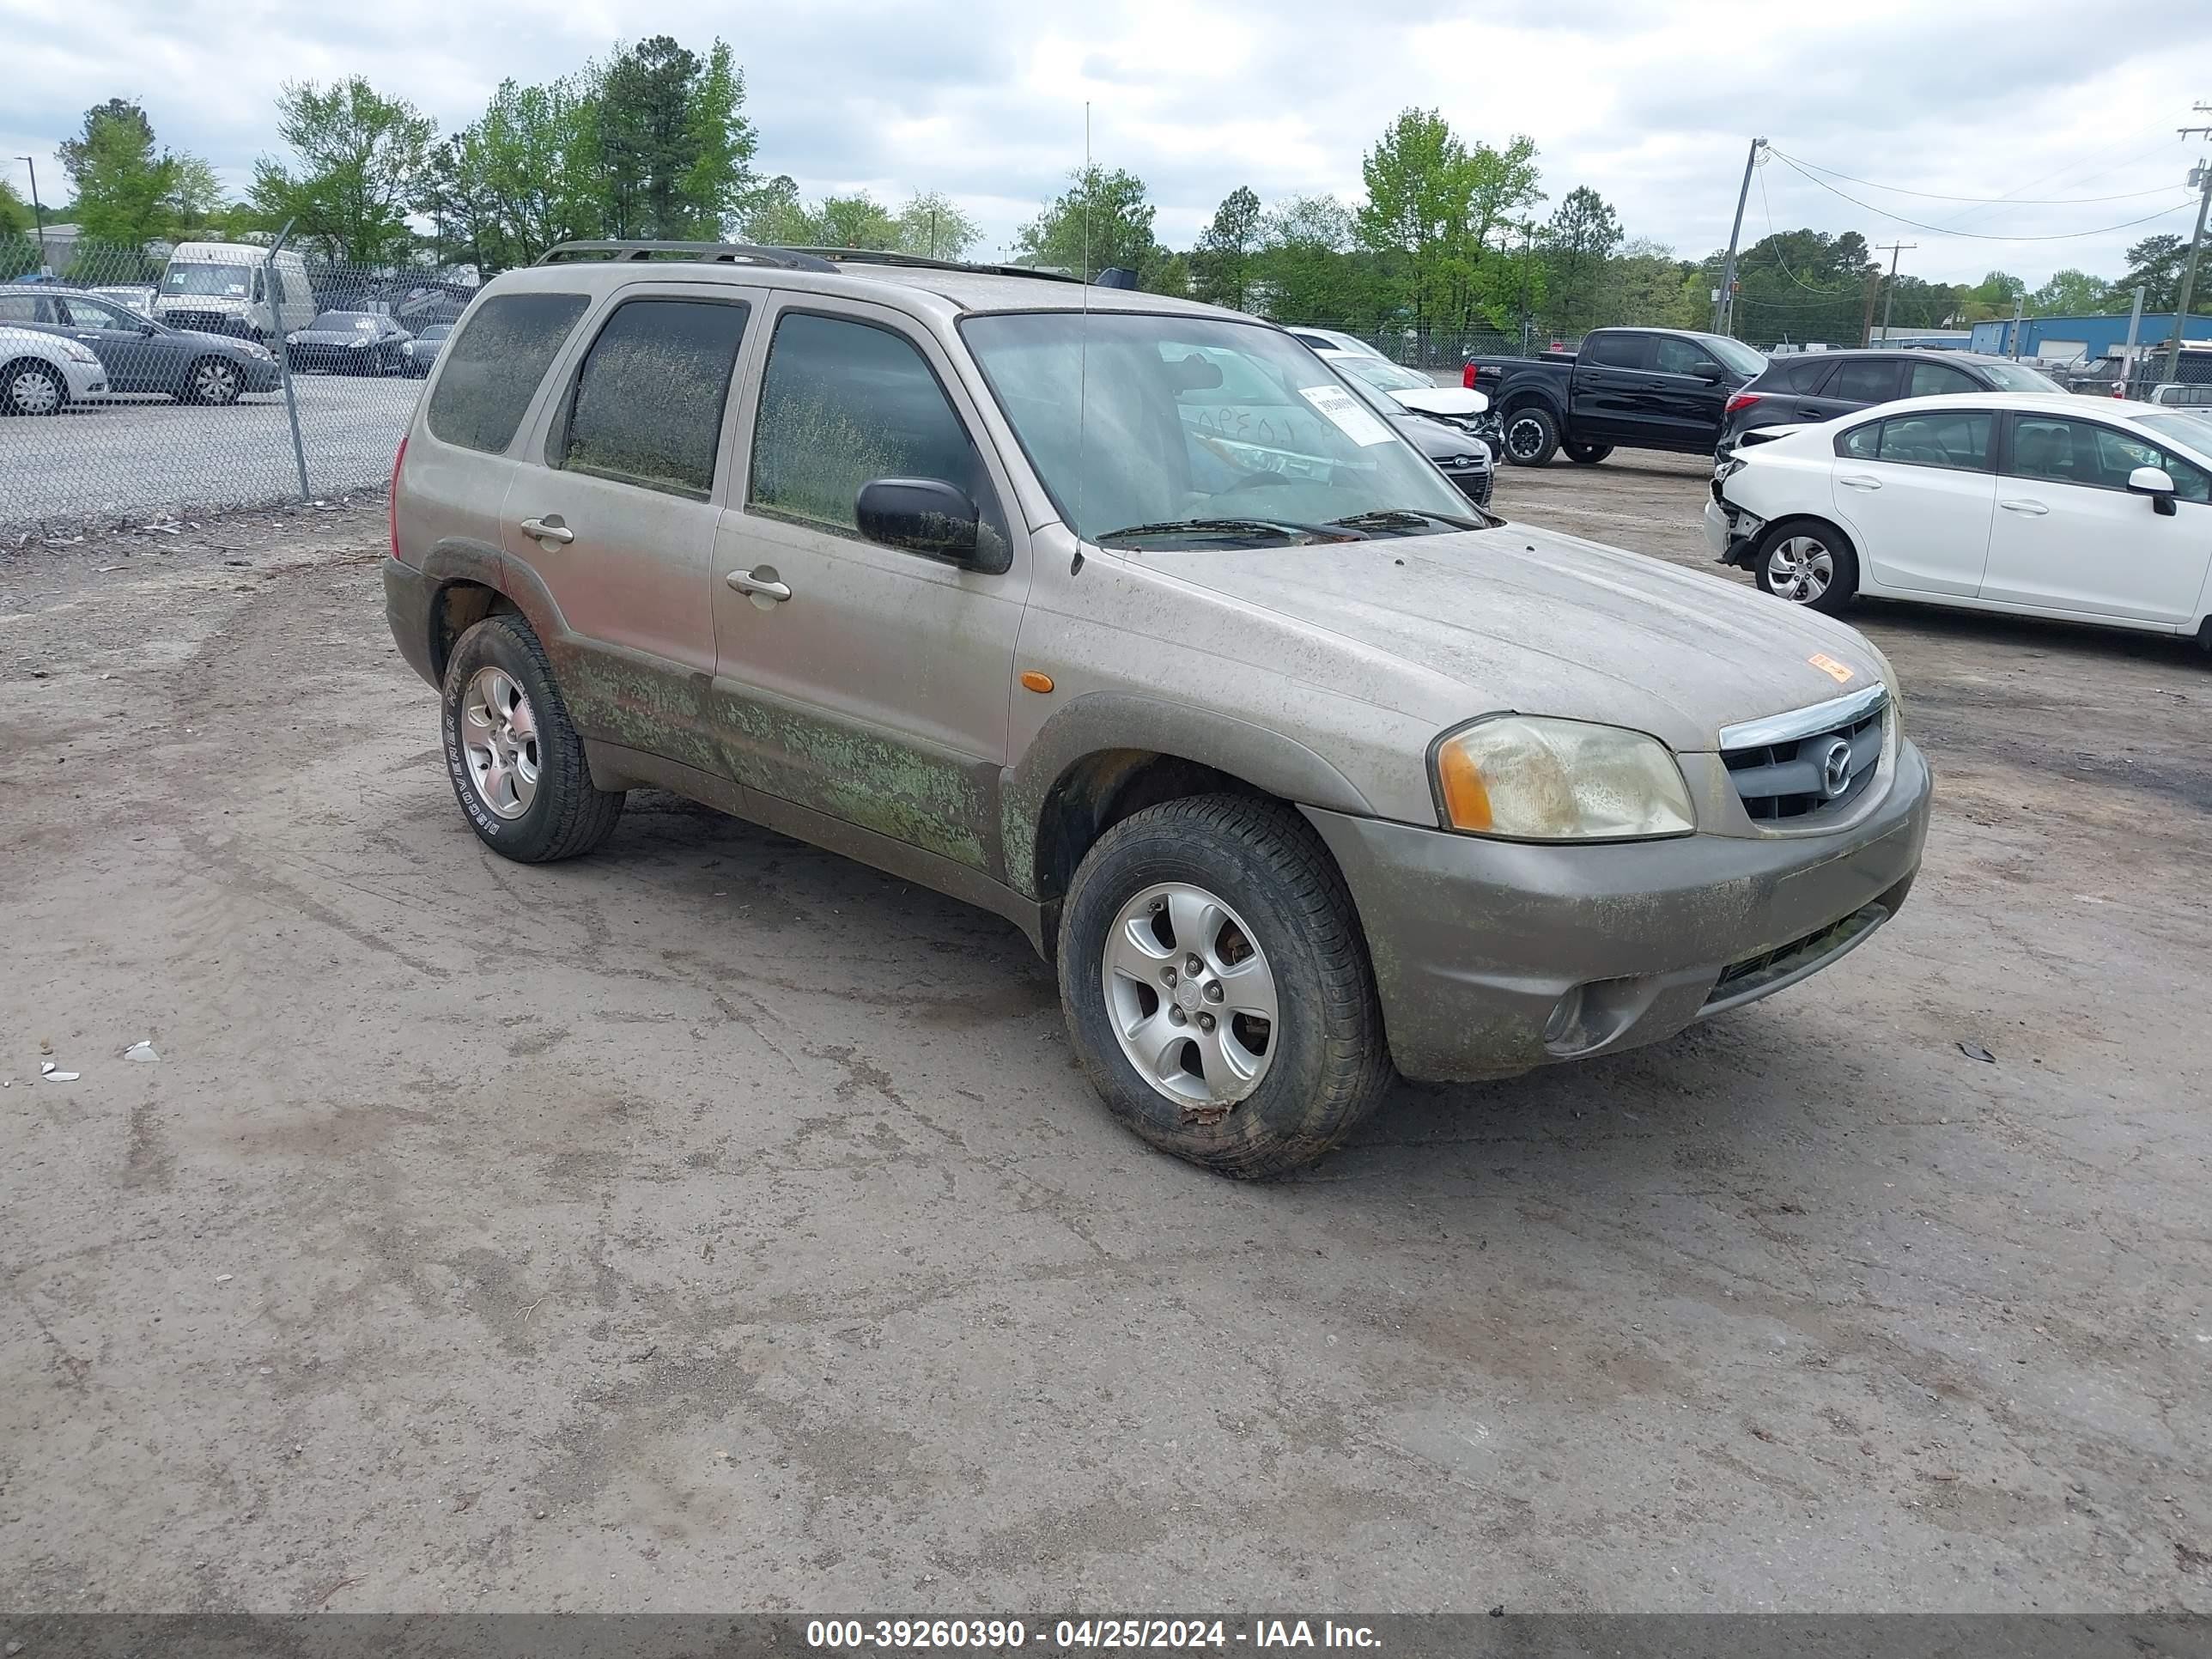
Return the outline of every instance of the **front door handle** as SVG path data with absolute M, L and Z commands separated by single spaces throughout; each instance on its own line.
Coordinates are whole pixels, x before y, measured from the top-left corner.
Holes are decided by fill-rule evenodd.
M 791 599 L 793 592 L 789 586 L 779 579 L 778 574 L 772 567 L 764 565 L 750 571 L 733 571 L 726 575 L 726 582 L 730 587 L 751 598 L 756 605 L 764 609 Z
M 1998 504 L 2005 510 L 2028 516 L 2046 516 L 2050 510 L 2046 504 L 2033 500 L 2014 500 L 2002 501 Z
M 520 527 L 526 534 L 541 541 L 565 544 L 574 541 L 574 532 L 566 527 L 557 514 L 546 519 L 529 518 L 520 521 Z
M 1836 481 L 1843 486 L 1863 491 L 1878 491 L 1881 487 L 1881 480 L 1866 475 L 1840 475 Z

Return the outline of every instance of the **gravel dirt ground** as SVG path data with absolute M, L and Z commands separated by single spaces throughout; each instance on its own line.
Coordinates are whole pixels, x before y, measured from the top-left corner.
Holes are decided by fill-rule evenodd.
M 2207 663 L 2176 643 L 1884 608 L 1856 617 L 1893 657 L 1940 787 L 1923 881 L 1892 928 L 1814 982 L 1634 1054 L 1478 1088 L 1401 1088 L 1352 1145 L 1299 1180 L 1240 1187 L 1152 1155 L 1108 1121 L 1073 1066 L 1047 972 L 1009 926 L 931 894 L 666 797 L 640 797 L 603 854 L 552 869 L 502 864 L 465 830 L 440 768 L 434 698 L 398 661 L 380 614 L 380 509 L 252 519 L 0 556 L 0 1606 L 9 1609 L 1272 1609 L 2212 1610 L 2212 1272 Z M 1631 456 L 1502 478 L 1503 511 L 1699 567 L 1700 465 Z

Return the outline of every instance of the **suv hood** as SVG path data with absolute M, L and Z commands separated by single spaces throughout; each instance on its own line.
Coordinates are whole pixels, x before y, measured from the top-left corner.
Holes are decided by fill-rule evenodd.
M 1728 580 L 1558 533 L 1513 523 L 1490 531 L 1306 547 L 1145 555 L 1146 567 L 1325 630 L 1463 684 L 1469 694 L 1455 719 L 1506 710 L 1589 720 L 1645 730 L 1682 753 L 1715 750 L 1722 726 L 1820 702 L 1883 680 L 1883 660 L 1855 629 Z M 1818 655 L 1850 672 L 1845 680 L 1809 660 Z

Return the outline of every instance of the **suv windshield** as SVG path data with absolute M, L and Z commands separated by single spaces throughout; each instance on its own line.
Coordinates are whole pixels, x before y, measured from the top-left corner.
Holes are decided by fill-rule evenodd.
M 2009 392 L 2064 392 L 2066 388 L 2044 373 L 2013 363 L 1984 362 L 1978 365 L 1988 380 L 1992 389 Z
M 1360 398 L 1290 337 L 1264 325 L 1203 317 L 1055 312 L 969 317 L 961 328 L 1000 405 L 1066 521 L 1085 539 L 1114 541 L 1122 531 L 1153 543 L 1218 541 L 1225 534 L 1257 539 L 1304 539 L 1337 520 L 1395 511 L 1431 531 L 1447 531 L 1475 517 L 1468 501 Z
M 251 279 L 251 269 L 242 264 L 193 263 L 171 264 L 166 270 L 161 289 L 165 294 L 178 295 L 207 295 L 243 298 L 248 294 Z

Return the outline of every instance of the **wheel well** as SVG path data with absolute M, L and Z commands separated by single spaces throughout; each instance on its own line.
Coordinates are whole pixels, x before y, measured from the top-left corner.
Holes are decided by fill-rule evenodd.
M 27 355 L 0 365 L 0 382 L 3 382 L 21 368 L 34 366 L 48 373 L 60 387 L 63 398 L 66 401 L 69 395 L 68 377 L 58 366 L 46 359 L 34 355 Z
M 1856 552 L 1855 542 L 1841 526 L 1832 520 L 1814 514 L 1796 514 L 1771 521 L 1760 534 L 1753 549 L 1764 548 L 1777 538 L 1778 532 L 1797 526 L 1814 526 L 1839 544 L 1842 550 L 1856 559 Z
M 1498 412 L 1500 420 L 1533 408 L 1557 421 L 1559 412 L 1541 393 L 1534 392 L 1524 392 L 1507 400 Z
M 1036 893 L 1053 917 L 1047 940 L 1056 927 L 1056 909 L 1085 853 L 1107 830 L 1134 813 L 1170 799 L 1211 793 L 1238 794 L 1261 799 L 1276 799 L 1267 792 L 1214 768 L 1179 757 L 1140 750 L 1109 750 L 1087 755 L 1067 766 L 1048 792 L 1040 817 L 1035 849 Z
M 433 670 L 441 681 L 453 646 L 468 629 L 488 616 L 507 612 L 520 613 L 520 609 L 508 596 L 490 586 L 467 580 L 454 580 L 442 586 L 433 601 L 430 612 L 430 653 Z

